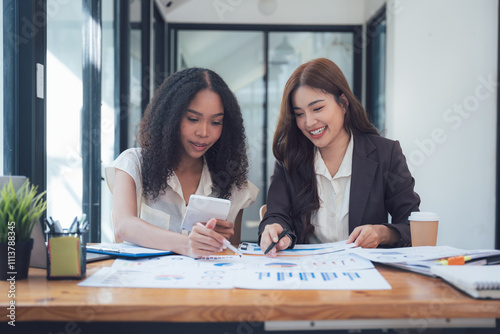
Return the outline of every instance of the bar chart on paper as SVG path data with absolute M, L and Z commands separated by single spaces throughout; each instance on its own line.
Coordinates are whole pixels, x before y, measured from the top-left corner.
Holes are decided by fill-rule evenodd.
M 323 271 L 319 270 L 311 271 L 290 270 L 283 266 L 283 270 L 276 269 L 267 271 L 261 270 L 245 270 L 239 272 L 239 276 L 240 280 L 234 285 L 239 288 L 256 289 L 287 289 L 310 290 L 375 290 L 392 289 L 387 282 L 379 273 L 376 269 L 369 269 L 354 271 Z
M 349 252 L 337 252 L 339 253 L 309 256 L 269 258 L 264 256 L 247 256 L 243 257 L 222 255 L 216 255 L 195 259 L 178 255 L 131 260 L 127 259 L 117 259 L 111 267 L 102 268 L 96 273 L 78 285 L 83 286 L 175 288 L 232 288 L 263 289 L 342 290 L 371 290 L 392 289 L 387 282 L 374 267 L 370 261 Z

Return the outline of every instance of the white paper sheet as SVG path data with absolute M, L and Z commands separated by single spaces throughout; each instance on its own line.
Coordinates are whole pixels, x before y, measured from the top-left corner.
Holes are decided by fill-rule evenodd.
M 317 244 L 296 244 L 293 249 L 282 250 L 276 253 L 279 256 L 297 256 L 312 255 L 329 253 L 336 252 L 356 247 L 354 243 L 347 244 L 345 240 L 337 242 Z M 260 247 L 257 243 L 252 243 L 244 242 L 239 245 L 238 249 L 244 254 L 251 255 L 263 255 L 263 252 Z
M 422 246 L 420 247 L 409 247 L 386 249 L 380 249 L 358 248 L 352 249 L 352 252 L 372 261 L 382 263 L 407 263 L 444 258 L 468 254 L 475 251 L 468 251 L 448 246 Z
M 259 270 L 247 270 L 239 271 L 238 280 L 235 284 L 235 287 L 249 289 L 296 290 L 380 290 L 391 289 L 391 287 L 376 269 L 369 269 L 353 271 L 325 271 L 321 270 L 315 271 L 289 270 L 285 269 L 279 270 L 269 270 L 265 271 Z
M 235 287 L 262 289 L 289 289 L 295 287 L 299 289 L 366 289 L 376 289 L 389 288 L 382 276 L 371 273 L 375 269 L 370 261 L 351 253 L 345 251 L 335 253 L 310 256 L 270 258 L 261 256 L 212 256 L 196 259 L 179 255 L 138 259 L 116 259 L 112 266 L 103 268 L 96 273 L 78 285 L 83 286 L 120 287 L 162 288 L 192 288 L 229 289 Z M 285 285 L 275 275 L 276 283 L 271 278 L 264 280 L 251 280 L 253 285 L 248 285 L 249 277 L 254 277 L 256 272 L 264 273 L 271 272 L 281 272 L 292 273 Z M 299 277 L 312 277 L 307 280 L 300 280 Z M 296 283 L 288 284 L 292 281 L 302 283 L 296 287 Z M 318 278 L 332 276 L 329 280 Z

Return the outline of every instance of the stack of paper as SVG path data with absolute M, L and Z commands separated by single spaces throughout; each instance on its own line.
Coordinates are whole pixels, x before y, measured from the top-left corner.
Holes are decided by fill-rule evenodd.
M 194 260 L 189 257 L 176 255 L 164 257 L 156 257 L 133 260 L 119 259 L 114 262 L 112 267 L 101 268 L 97 273 L 78 285 L 85 286 L 118 287 L 171 288 L 199 288 L 222 289 L 240 288 L 255 289 L 339 290 L 369 290 L 392 289 L 387 282 L 374 267 L 370 261 L 353 254 L 345 252 L 311 256 L 270 258 L 263 256 L 220 256 L 216 255 Z
M 500 250 L 467 250 L 459 249 L 448 246 L 423 246 L 419 247 L 409 247 L 386 249 L 369 249 L 358 248 L 352 249 L 352 252 L 369 260 L 406 270 L 433 277 L 437 276 L 431 271 L 431 267 L 436 266 L 443 266 L 436 260 L 452 257 L 466 255 L 470 255 L 471 259 L 467 264 L 474 265 L 480 265 L 487 264 L 489 258 L 500 255 Z

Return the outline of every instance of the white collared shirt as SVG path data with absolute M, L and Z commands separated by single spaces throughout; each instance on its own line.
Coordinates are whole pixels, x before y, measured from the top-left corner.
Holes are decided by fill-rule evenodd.
M 310 243 L 320 243 L 341 241 L 347 239 L 349 234 L 349 203 L 352 168 L 352 163 L 354 140 L 352 134 L 350 140 L 340 167 L 334 177 L 332 177 L 322 157 L 319 149 L 315 148 L 315 169 L 320 207 L 316 213 L 312 216 L 311 221 L 315 228 L 315 232 L 310 239 Z
M 163 194 L 162 193 L 154 200 L 143 196 L 141 161 L 142 161 L 141 148 L 130 148 L 120 154 L 118 158 L 105 168 L 106 179 L 109 189 L 113 192 L 115 173 L 115 168 L 122 170 L 128 174 L 134 179 L 136 187 L 137 205 L 138 216 L 145 221 L 158 227 L 179 233 L 187 234 L 187 231 L 181 231 L 181 223 L 187 207 L 184 198 L 180 182 L 175 173 L 168 179 L 167 184 L 168 185 Z M 227 221 L 234 222 L 239 211 L 249 206 L 255 202 L 258 192 L 257 187 L 247 180 L 247 185 L 239 189 L 234 185 L 231 191 L 231 206 Z M 204 159 L 200 182 L 195 194 L 206 196 L 215 196 L 212 189 L 213 185 L 208 167 Z

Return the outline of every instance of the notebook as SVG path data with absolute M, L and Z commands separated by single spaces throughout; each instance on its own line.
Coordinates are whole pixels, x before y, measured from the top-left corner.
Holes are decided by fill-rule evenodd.
M 431 272 L 440 277 L 447 282 L 466 293 L 475 298 L 482 299 L 500 299 L 500 265 L 470 266 L 431 266 Z

